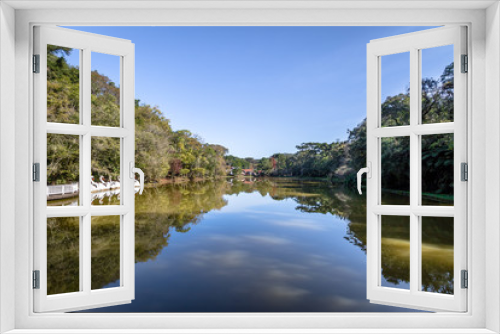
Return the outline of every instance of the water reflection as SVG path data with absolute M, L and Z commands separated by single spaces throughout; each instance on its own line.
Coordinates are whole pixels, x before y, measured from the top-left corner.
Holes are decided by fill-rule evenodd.
M 287 179 L 260 179 L 255 182 L 211 182 L 175 185 L 146 189 L 142 196 L 136 196 L 136 299 L 130 304 L 93 310 L 93 312 L 265 312 L 404 311 L 404 309 L 370 304 L 366 299 L 366 215 L 365 198 L 322 182 L 302 181 Z M 424 290 L 443 293 L 453 293 L 453 244 L 450 240 L 450 224 L 433 224 L 431 217 L 423 231 L 424 274 L 422 278 Z M 407 233 L 402 226 L 384 231 L 383 243 L 389 254 L 383 261 L 382 273 L 385 286 L 406 287 L 408 283 L 409 261 L 399 247 L 408 247 Z M 106 251 L 101 254 L 91 253 L 96 264 L 105 263 L 107 272 L 119 272 L 108 266 L 118 262 L 109 258 L 113 252 Z M 99 225 L 103 229 L 91 233 L 102 240 L 113 239 L 104 227 L 106 217 L 102 217 Z M 113 286 L 120 277 L 103 277 L 100 287 Z M 67 281 L 66 272 L 61 272 L 61 283 Z

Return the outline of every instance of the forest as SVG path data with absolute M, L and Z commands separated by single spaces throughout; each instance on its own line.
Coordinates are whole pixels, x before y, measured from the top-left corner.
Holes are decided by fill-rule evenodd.
M 169 120 L 160 109 L 137 99 L 135 103 L 136 165 L 145 172 L 147 182 L 159 182 L 163 179 L 182 177 L 187 179 L 216 178 L 240 174 L 241 169 L 252 168 L 257 176 L 321 177 L 333 182 L 353 185 L 356 171 L 366 165 L 366 118 L 353 128 L 347 130 L 347 138 L 329 143 L 305 142 L 296 146 L 297 151 L 293 153 L 276 153 L 271 156 L 258 159 L 250 157 L 242 158 L 227 154 L 229 149 L 221 145 L 205 143 L 200 137 L 187 130 L 173 131 Z M 48 92 L 47 121 L 79 124 L 79 69 L 65 61 L 72 49 L 49 46 L 47 66 L 48 73 L 47 86 Z M 453 135 L 429 135 L 422 137 L 422 160 L 423 192 L 453 196 Z M 47 176 L 49 184 L 63 184 L 79 181 L 79 136 L 47 134 Z M 422 124 L 453 121 L 453 63 L 445 67 L 440 78 L 423 78 L 422 83 Z M 409 188 L 409 137 L 396 137 L 382 139 L 382 188 L 389 190 L 407 192 Z M 91 113 L 92 125 L 120 126 L 120 89 L 111 79 L 96 70 L 91 73 Z M 119 177 L 120 139 L 95 136 L 92 140 L 92 174 L 96 180 L 102 175 L 107 179 Z M 409 90 L 394 96 L 387 97 L 382 105 L 381 126 L 409 125 Z
M 169 121 L 158 108 L 135 100 L 135 107 L 135 164 L 145 172 L 147 182 L 154 182 L 166 177 L 185 177 L 189 178 L 226 176 L 225 156 L 228 150 L 220 145 L 206 143 L 196 135 L 187 130 L 173 131 Z M 53 46 L 49 46 L 47 66 L 47 93 L 48 97 L 47 108 L 47 122 L 79 124 L 79 69 L 65 61 L 72 49 Z M 64 184 L 79 181 L 79 137 L 70 135 L 47 134 L 47 180 L 49 184 Z M 91 113 L 92 125 L 113 126 L 120 126 L 120 88 L 106 76 L 96 71 L 91 72 Z M 101 177 L 117 179 L 120 174 L 120 140 L 116 138 L 100 137 L 93 137 L 91 142 L 92 174 L 97 181 Z
M 261 175 L 278 176 L 325 177 L 332 181 L 354 186 L 357 171 L 366 166 L 366 118 L 352 129 L 347 130 L 348 135 L 346 140 L 329 143 L 306 142 L 296 146 L 296 153 L 275 153 L 270 157 L 260 159 L 255 167 Z M 422 190 L 424 194 L 432 194 L 446 200 L 453 199 L 453 134 L 442 134 L 422 136 L 421 144 L 422 152 Z M 423 78 L 422 83 L 421 105 L 422 109 L 422 124 L 453 122 L 454 67 L 452 62 L 444 70 L 439 78 Z M 387 190 L 398 191 L 404 193 L 409 192 L 409 172 L 410 146 L 409 137 L 395 137 L 381 139 L 382 189 Z M 410 111 L 410 95 L 409 90 L 398 95 L 387 97 L 381 107 L 381 127 L 409 125 Z

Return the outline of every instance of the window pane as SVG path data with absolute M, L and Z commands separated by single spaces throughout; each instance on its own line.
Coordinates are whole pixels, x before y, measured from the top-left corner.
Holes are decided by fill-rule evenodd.
M 410 125 L 410 97 L 409 93 L 410 75 L 410 54 L 408 52 L 398 54 L 382 56 L 381 61 L 381 123 L 381 127 L 396 126 Z
M 447 294 L 454 294 L 454 219 L 450 217 L 422 217 L 422 290 L 432 292 Z
M 47 218 L 47 293 L 48 295 L 80 291 L 80 282 L 79 278 L 80 272 L 80 241 L 79 237 L 80 225 L 80 217 L 61 217 L 57 218 Z
M 91 79 L 91 124 L 101 126 L 120 127 L 120 56 L 109 55 L 95 52 L 92 52 L 91 57 L 92 68 Z
M 422 124 L 434 123 L 453 122 L 454 118 L 454 52 L 453 45 L 444 46 L 421 50 L 422 76 Z
M 56 206 L 79 205 L 79 176 L 80 170 L 80 140 L 78 135 L 47 134 L 47 206 Z
M 410 168 L 409 164 L 410 160 L 410 142 L 409 137 L 391 137 L 387 138 L 381 138 L 381 167 L 382 205 L 410 205 L 409 197 L 410 183 Z
M 80 73 L 79 69 L 80 59 L 80 50 L 52 45 L 47 45 L 47 122 L 79 124 L 80 120 L 79 113 L 80 83 Z
M 92 205 L 120 205 L 120 146 L 121 138 L 99 137 L 92 137 L 91 142 L 91 156 L 92 170 L 91 197 Z
M 410 277 L 410 220 L 409 216 L 381 216 L 381 233 L 382 237 L 381 244 L 381 275 L 382 273 L 381 285 L 385 287 L 389 287 L 405 289 L 409 289 Z
M 100 289 L 120 286 L 120 216 L 94 216 L 91 220 L 91 237 L 92 241 L 91 248 L 91 289 Z
M 454 134 L 440 134 L 438 135 L 426 135 L 421 137 L 422 157 L 422 205 L 441 205 L 454 206 Z

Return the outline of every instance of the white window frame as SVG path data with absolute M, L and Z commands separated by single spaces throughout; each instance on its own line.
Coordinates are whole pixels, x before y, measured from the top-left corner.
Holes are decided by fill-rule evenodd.
M 34 31 L 34 53 L 39 55 L 39 73 L 33 74 L 34 94 L 34 162 L 39 163 L 39 181 L 33 184 L 34 204 L 34 255 L 33 259 L 34 269 L 39 271 L 39 288 L 34 290 L 34 312 L 67 311 L 129 303 L 134 299 L 135 285 L 135 256 L 134 233 L 135 207 L 133 170 L 135 163 L 135 147 L 134 44 L 126 40 L 57 27 L 35 26 Z M 71 48 L 80 53 L 80 94 L 80 124 L 70 124 L 47 122 L 47 44 Z M 76 217 L 80 220 L 79 237 L 80 248 L 79 253 L 79 291 L 51 295 L 47 295 L 47 217 Z M 47 175 L 47 135 L 49 134 L 79 135 L 79 177 L 80 190 L 79 194 L 80 206 L 60 206 L 48 207 L 46 195 Z M 92 216 L 120 216 L 120 264 L 120 286 L 111 288 L 91 290 L 91 252 Z M 91 65 L 93 52 L 117 56 L 120 66 L 120 127 L 97 126 L 91 124 Z M 91 206 L 91 141 L 92 137 L 111 137 L 120 139 L 120 152 L 121 196 L 119 205 Z
M 464 312 L 467 308 L 467 290 L 461 287 L 461 270 L 467 270 L 467 220 L 467 182 L 461 180 L 461 163 L 467 163 L 467 73 L 461 72 L 461 55 L 467 55 L 466 26 L 450 26 L 437 28 L 369 41 L 367 48 L 367 159 L 371 177 L 367 178 L 367 297 L 372 302 L 393 305 L 407 306 L 427 310 L 442 310 Z M 422 238 L 421 234 L 422 224 L 421 217 L 452 217 L 454 226 L 454 293 L 450 295 L 421 291 L 422 258 L 421 254 Z M 453 45 L 454 77 L 454 121 L 445 123 L 422 124 L 421 105 L 421 88 L 422 50 L 447 45 Z M 454 150 L 454 202 L 452 206 L 422 206 L 421 135 L 453 134 Z M 409 217 L 410 239 L 410 264 L 409 273 L 410 279 L 409 290 L 381 286 L 381 273 L 382 217 L 389 215 L 404 216 Z M 409 125 L 382 127 L 382 72 L 382 57 L 403 52 L 409 53 L 410 97 Z M 383 205 L 381 201 L 382 190 L 381 143 L 382 138 L 408 136 L 410 143 L 409 151 L 410 183 L 409 205 Z
M 38 329 L 61 329 L 65 333 L 87 328 L 92 333 L 105 332 L 105 329 L 128 329 L 127 333 L 144 332 L 144 328 L 159 329 L 172 333 L 191 328 L 193 332 L 249 332 L 291 332 L 340 333 L 342 328 L 357 329 L 361 332 L 416 333 L 415 328 L 424 333 L 451 332 L 488 333 L 500 331 L 500 303 L 499 226 L 500 176 L 498 172 L 500 157 L 499 114 L 500 100 L 497 93 L 500 89 L 500 15 L 497 2 L 447 1 L 422 2 L 412 1 L 398 2 L 397 9 L 391 9 L 395 4 L 382 1 L 364 2 L 343 2 L 245 3 L 226 5 L 213 1 L 202 4 L 192 3 L 179 10 L 179 3 L 154 3 L 134 4 L 144 10 L 112 8 L 118 3 L 85 1 L 73 4 L 57 2 L 26 2 L 9 1 L 0 4 L 0 69 L 1 117 L 11 126 L 15 126 L 15 147 L 3 136 L 12 134 L 0 123 L 0 159 L 1 231 L 0 268 L 2 272 L 0 280 L 2 330 L 16 329 L 16 333 L 34 332 Z M 80 25 L 359 25 L 435 25 L 466 24 L 469 29 L 469 47 L 470 67 L 468 102 L 470 112 L 468 122 L 470 164 L 469 199 L 468 210 L 470 242 L 468 246 L 470 279 L 468 293 L 469 308 L 467 313 L 407 314 L 342 313 L 330 314 L 141 314 L 33 314 L 31 285 L 32 201 L 26 194 L 33 194 L 30 180 L 32 148 L 32 88 L 30 71 L 32 36 L 32 27 L 37 24 Z M 7 201 L 6 183 L 16 187 L 14 203 Z M 13 91 L 10 85 L 15 81 L 16 95 L 11 97 L 5 94 Z M 8 67 L 14 64 L 11 56 L 15 54 L 15 75 Z M 6 109 L 15 106 L 15 119 Z M 15 170 L 15 179 L 2 173 Z M 15 13 L 9 5 L 33 9 L 19 9 Z M 14 204 L 15 212 L 10 211 L 6 204 Z M 15 164 L 8 164 L 6 158 L 15 159 Z M 15 33 L 15 51 L 13 47 L 13 29 Z M 15 289 L 6 285 L 15 281 Z M 486 172 L 492 173 L 486 182 Z M 40 10 L 51 6 L 52 10 Z

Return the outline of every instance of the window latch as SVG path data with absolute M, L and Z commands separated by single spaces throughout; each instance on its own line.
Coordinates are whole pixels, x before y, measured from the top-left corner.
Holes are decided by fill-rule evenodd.
M 144 173 L 141 169 L 137 168 L 134 167 L 134 163 L 130 161 L 129 166 L 129 173 L 130 178 L 134 180 L 134 188 L 137 187 L 139 188 L 139 194 L 142 194 L 144 189 L 144 177 L 145 179 Z M 138 173 L 140 177 L 140 181 L 136 183 L 135 178 L 135 174 Z
M 371 162 L 367 162 L 367 167 L 363 168 L 360 169 L 357 173 L 357 187 L 359 194 L 362 194 L 361 185 L 361 178 L 363 173 L 365 173 L 367 174 L 367 178 L 371 178 Z

